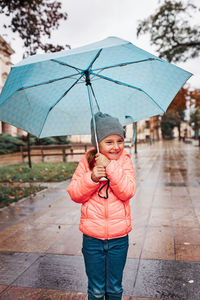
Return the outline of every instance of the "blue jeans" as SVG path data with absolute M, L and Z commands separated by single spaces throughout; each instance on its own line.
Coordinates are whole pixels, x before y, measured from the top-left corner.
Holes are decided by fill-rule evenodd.
M 86 272 L 88 279 L 88 300 L 103 300 L 105 295 L 105 300 L 117 300 L 122 299 L 122 281 L 123 271 L 126 261 L 129 242 L 128 241 L 128 235 L 124 237 L 107 240 L 103 240 L 91 237 L 83 234 L 83 243 L 82 252 L 84 257 Z

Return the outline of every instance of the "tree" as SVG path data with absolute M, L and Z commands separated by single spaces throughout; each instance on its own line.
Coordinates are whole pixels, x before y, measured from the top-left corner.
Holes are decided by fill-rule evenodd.
M 196 108 L 200 108 L 200 89 L 196 89 L 191 91 L 190 92 L 190 98 L 191 106 L 193 103 Z
M 173 112 L 174 111 L 169 111 L 169 112 L 163 115 L 162 118 L 161 123 L 161 127 L 162 135 L 163 139 L 173 139 L 173 131 L 174 127 L 178 126 L 180 123 L 180 118 L 177 113 Z
M 185 110 L 186 108 L 186 104 L 190 96 L 190 92 L 188 87 L 182 87 L 177 94 L 169 106 L 167 110 L 168 111 L 178 111 Z
M 167 126 L 165 123 L 168 123 L 168 120 L 170 124 L 174 123 L 173 124 L 173 126 L 169 125 L 169 128 L 173 129 L 176 125 L 177 126 L 179 135 L 179 140 L 181 140 L 181 122 L 184 121 L 185 115 L 184 111 L 187 109 L 186 104 L 190 97 L 190 93 L 189 88 L 185 87 L 182 87 L 169 106 L 166 113 L 162 118 L 162 119 L 165 125 L 161 125 L 165 127 Z M 173 122 L 171 120 L 173 119 Z M 163 119 L 164 117 L 164 121 Z
M 186 2 L 182 0 L 163 0 L 160 6 L 154 14 L 145 19 L 140 21 L 137 30 L 137 36 L 139 36 L 146 33 L 150 33 L 150 40 L 151 44 L 157 47 L 157 51 L 160 57 L 164 58 L 170 62 L 183 62 L 190 58 L 194 58 L 200 56 L 200 26 L 190 24 L 192 16 L 200 9 L 190 1 Z
M 190 90 L 189 87 L 182 87 L 169 106 L 165 115 L 165 116 L 172 112 L 177 118 L 177 122 L 176 125 L 178 129 L 179 135 L 179 140 L 181 140 L 181 122 L 184 121 L 185 115 L 184 111 L 186 110 L 187 106 L 187 101 L 189 102 L 191 107 L 193 107 L 200 108 L 200 90 L 198 89 Z
M 0 0 L 0 14 L 4 14 L 8 20 L 9 24 L 5 24 L 3 28 L 7 30 L 7 32 L 10 28 L 13 33 L 18 34 L 23 41 L 25 49 L 24 57 L 28 55 L 36 53 L 37 49 L 41 49 L 45 52 L 50 52 L 59 51 L 65 48 L 63 45 L 54 45 L 51 43 L 46 43 L 41 40 L 45 38 L 43 37 L 51 38 L 51 34 L 54 29 L 58 29 L 61 21 L 67 19 L 67 13 L 61 11 L 62 7 L 62 3 L 60 1 L 48 0 L 6 0 Z M 69 48 L 69 45 L 64 45 Z
M 190 116 L 190 120 L 189 123 L 193 129 L 195 133 L 195 138 L 198 139 L 199 139 L 199 148 L 200 146 L 200 137 L 199 133 L 200 127 L 200 109 L 195 109 L 195 110 L 191 112 Z

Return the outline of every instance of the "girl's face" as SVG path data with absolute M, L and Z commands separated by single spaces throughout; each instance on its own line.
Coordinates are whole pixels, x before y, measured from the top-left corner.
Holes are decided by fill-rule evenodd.
M 106 156 L 109 160 L 117 160 L 120 156 L 124 148 L 124 140 L 121 136 L 117 135 L 109 135 L 102 140 L 100 141 L 99 146 L 100 153 L 101 153 Z

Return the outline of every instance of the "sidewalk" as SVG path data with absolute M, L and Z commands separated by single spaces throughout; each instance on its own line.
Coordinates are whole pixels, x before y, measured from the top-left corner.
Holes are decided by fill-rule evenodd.
M 129 252 L 123 280 L 125 300 L 151 300 L 155 299 L 186 300 L 200 300 L 200 294 L 200 152 L 199 148 L 193 145 L 170 141 L 146 146 L 138 149 L 138 153 L 133 159 L 138 185 L 136 194 L 131 201 L 132 219 L 133 229 L 129 236 Z M 68 181 L 52 185 L 46 190 L 39 192 L 34 199 L 26 199 L 12 206 L 0 211 L 0 300 L 27 300 L 82 299 L 86 298 L 87 283 L 81 251 L 81 242 L 82 236 L 78 229 L 80 214 L 80 206 L 70 200 L 66 192 Z

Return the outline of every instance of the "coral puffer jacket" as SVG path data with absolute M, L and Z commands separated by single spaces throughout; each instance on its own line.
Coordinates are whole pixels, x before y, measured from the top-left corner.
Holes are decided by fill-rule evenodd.
M 91 171 L 87 159 L 87 152 L 81 160 L 73 176 L 70 184 L 68 188 L 68 192 L 72 200 L 78 203 L 82 203 L 81 212 L 81 217 L 79 229 L 85 234 L 100 239 L 107 239 L 118 238 L 126 235 L 132 230 L 129 200 L 134 195 L 136 188 L 136 180 L 130 156 L 124 149 L 118 160 L 112 160 L 106 168 L 106 176 L 110 181 L 108 191 L 108 198 L 106 199 L 99 197 L 98 192 L 101 187 L 105 184 L 105 181 L 96 183 L 91 178 Z M 106 187 L 101 190 L 101 195 L 105 196 L 106 192 Z

